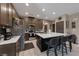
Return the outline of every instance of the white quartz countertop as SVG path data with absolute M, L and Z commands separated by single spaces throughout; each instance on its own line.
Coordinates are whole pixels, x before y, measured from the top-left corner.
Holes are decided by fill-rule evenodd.
M 16 43 L 20 38 L 20 36 L 14 36 L 10 39 L 5 41 L 1 41 L 0 44 L 1 45 L 9 44 L 14 43 Z
M 36 35 L 40 36 L 40 37 L 45 39 L 46 38 L 56 37 L 59 36 L 64 36 L 68 34 L 60 33 L 51 32 L 49 33 L 36 33 Z

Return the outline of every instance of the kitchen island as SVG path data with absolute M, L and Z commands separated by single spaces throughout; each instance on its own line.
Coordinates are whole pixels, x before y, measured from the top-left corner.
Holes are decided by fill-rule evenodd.
M 13 36 L 11 39 L 3 41 L 0 42 L 0 55 L 4 55 L 11 56 L 19 55 L 20 43 L 19 41 L 20 37 L 21 36 Z
M 47 50 L 47 44 L 46 46 L 45 42 L 49 41 L 49 40 L 54 38 L 55 37 L 66 36 L 68 34 L 61 33 L 57 33 L 51 32 L 49 33 L 36 33 L 37 45 L 39 48 L 41 52 L 42 52 L 46 50 Z

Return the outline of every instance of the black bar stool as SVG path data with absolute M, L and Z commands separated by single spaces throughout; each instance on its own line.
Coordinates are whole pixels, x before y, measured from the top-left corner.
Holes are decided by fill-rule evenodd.
M 49 56 L 49 51 L 52 51 L 49 49 L 54 48 L 54 52 L 55 56 L 59 55 L 57 53 L 57 48 L 59 45 L 59 39 L 60 38 L 56 37 L 51 39 L 47 42 L 44 42 L 48 45 L 47 52 L 47 56 Z
M 61 45 L 62 49 L 61 47 L 62 51 L 62 57 L 64 54 L 64 50 L 65 48 L 65 53 L 68 54 L 67 49 L 66 43 L 67 41 L 67 36 L 62 36 L 61 39 Z
M 76 44 L 76 40 L 77 38 L 75 34 L 72 34 L 68 36 L 69 45 L 70 53 L 72 50 L 72 43 Z

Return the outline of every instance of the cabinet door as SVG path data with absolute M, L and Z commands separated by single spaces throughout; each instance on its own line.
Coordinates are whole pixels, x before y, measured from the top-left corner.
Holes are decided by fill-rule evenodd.
M 36 19 L 34 23 L 35 24 L 35 28 L 38 29 L 42 29 L 42 25 L 43 27 L 42 23 L 43 25 L 42 20 L 38 19 Z
M 20 46 L 19 39 L 16 43 L 16 52 L 15 50 L 16 56 L 19 56 Z
M 12 9 L 12 13 L 13 17 L 16 17 L 16 13 L 14 7 Z
M 64 21 L 60 21 L 62 22 L 57 22 L 56 25 L 56 32 L 60 33 L 64 33 Z
M 1 23 L 1 3 L 0 5 L 0 25 Z
M 6 4 L 5 3 L 1 3 L 1 23 L 2 25 L 6 25 L 7 20 L 5 19 L 7 19 L 6 10 Z
M 6 25 L 9 25 L 9 4 L 6 4 Z
M 12 6 L 13 5 L 9 4 L 9 17 L 8 21 L 9 21 L 8 23 L 11 27 L 12 25 L 12 15 L 13 17 L 12 12 Z
M 43 24 L 42 20 L 39 20 L 39 24 L 38 22 L 39 26 L 38 25 L 39 29 L 42 29 L 43 28 Z

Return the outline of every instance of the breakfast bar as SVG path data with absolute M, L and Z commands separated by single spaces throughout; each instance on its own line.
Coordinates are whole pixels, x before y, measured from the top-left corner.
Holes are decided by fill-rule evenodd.
M 46 46 L 45 42 L 50 40 L 51 39 L 55 37 L 58 37 L 67 35 L 68 34 L 60 33 L 56 33 L 52 32 L 50 33 L 36 33 L 37 44 L 39 48 L 41 51 L 42 52 L 46 50 L 47 50 L 47 44 Z

